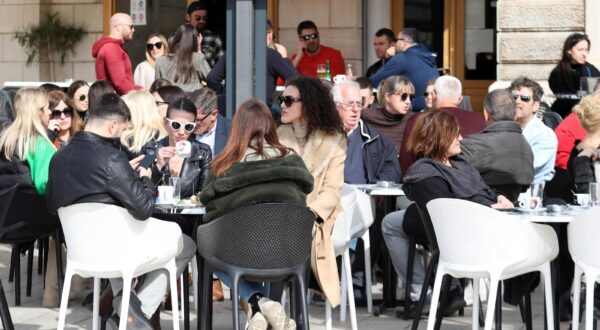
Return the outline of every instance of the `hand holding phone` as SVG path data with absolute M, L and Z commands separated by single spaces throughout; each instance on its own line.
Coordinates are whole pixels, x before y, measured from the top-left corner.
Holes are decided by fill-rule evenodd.
M 146 155 L 142 161 L 140 162 L 139 167 L 146 169 L 147 169 L 153 164 L 156 159 L 156 156 L 154 155 Z

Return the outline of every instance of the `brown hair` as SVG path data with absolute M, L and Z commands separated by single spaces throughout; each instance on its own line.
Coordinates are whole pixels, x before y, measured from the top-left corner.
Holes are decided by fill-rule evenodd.
M 211 171 L 218 177 L 222 177 L 230 167 L 241 160 L 245 153 L 247 148 L 252 144 L 256 150 L 255 154 L 260 155 L 266 158 L 267 154 L 264 149 L 265 144 L 269 144 L 271 148 L 278 150 L 280 155 L 278 158 L 284 157 L 289 153 L 289 149 L 281 144 L 277 135 L 275 122 L 266 104 L 254 98 L 252 98 L 242 103 L 237 109 L 233 118 L 230 135 L 224 148 L 213 160 L 211 167 Z
M 576 114 L 580 121 L 582 126 L 587 133 L 592 133 L 598 131 L 600 128 L 600 92 L 596 92 L 596 93 L 583 97 L 579 103 L 573 108 L 572 112 Z
M 52 111 L 62 101 L 70 108 L 72 109 L 71 120 L 71 125 L 69 129 L 69 135 L 71 139 L 76 132 L 84 130 L 84 124 L 79 115 L 77 111 L 70 105 L 69 98 L 67 94 L 61 91 L 53 91 L 48 93 L 49 103 L 49 109 Z M 60 147 L 60 143 L 59 139 L 55 139 L 55 146 Z
M 415 154 L 419 158 L 429 158 L 439 161 L 445 161 L 447 158 L 447 152 L 453 141 L 459 134 L 460 129 L 458 121 L 454 115 L 444 110 L 435 109 L 430 111 L 422 113 L 416 120 L 415 125 L 410 134 L 407 142 L 409 150 Z

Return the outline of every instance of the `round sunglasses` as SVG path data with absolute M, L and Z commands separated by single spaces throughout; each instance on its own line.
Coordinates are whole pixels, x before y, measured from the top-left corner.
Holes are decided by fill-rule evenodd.
M 402 93 L 396 93 L 395 95 L 401 96 L 400 97 L 402 101 L 404 101 L 406 101 L 408 97 L 412 103 L 413 99 L 414 101 L 415 95 L 416 94 Z
M 182 128 L 180 127 L 183 127 L 186 132 L 193 132 L 196 126 L 196 123 L 190 123 L 182 124 L 181 122 L 174 120 L 168 119 L 170 118 L 164 118 L 168 121 L 171 128 L 176 131 Z

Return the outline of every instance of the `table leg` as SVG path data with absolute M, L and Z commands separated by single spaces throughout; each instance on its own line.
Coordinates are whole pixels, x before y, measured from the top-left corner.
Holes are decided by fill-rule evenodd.
M 374 306 L 373 315 L 376 316 L 383 314 L 388 307 L 395 307 L 397 303 L 396 299 L 397 275 L 391 261 L 387 246 L 383 240 L 379 243 L 382 244 L 381 249 L 382 253 L 383 265 L 383 299 L 379 305 Z M 384 210 L 386 215 L 394 211 L 396 200 L 396 196 L 385 196 L 384 201 Z
M 190 330 L 190 323 L 189 296 L 189 267 L 186 267 L 183 273 L 183 279 L 184 277 L 182 292 L 182 308 L 181 308 L 184 318 L 184 329 L 186 330 Z

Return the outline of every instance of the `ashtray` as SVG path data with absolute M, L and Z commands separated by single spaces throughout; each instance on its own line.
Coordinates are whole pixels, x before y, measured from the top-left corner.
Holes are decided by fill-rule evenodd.
M 546 206 L 548 212 L 556 213 L 564 211 L 566 209 L 564 206 L 556 204 L 551 204 Z
M 393 186 L 394 182 L 392 181 L 377 181 L 377 187 L 384 188 L 391 188 Z

